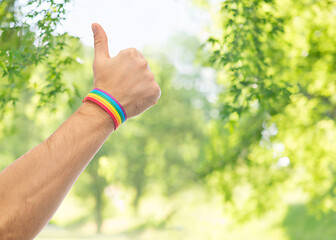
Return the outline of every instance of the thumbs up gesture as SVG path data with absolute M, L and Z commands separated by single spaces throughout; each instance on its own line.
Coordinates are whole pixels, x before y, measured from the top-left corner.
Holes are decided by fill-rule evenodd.
M 140 114 L 149 108 L 156 104 L 161 95 L 161 91 L 159 86 L 155 79 L 153 74 L 150 69 L 147 61 L 139 51 L 133 48 L 122 50 L 115 56 L 111 58 L 109 53 L 108 46 L 107 36 L 103 28 L 97 23 L 92 24 L 92 29 L 94 36 L 95 58 L 93 64 L 94 81 L 93 86 L 95 88 L 99 88 L 109 93 L 119 101 L 119 102 L 124 108 L 129 119 L 130 118 Z

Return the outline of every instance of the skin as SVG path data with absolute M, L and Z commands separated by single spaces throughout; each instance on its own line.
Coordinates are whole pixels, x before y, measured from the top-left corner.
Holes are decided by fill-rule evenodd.
M 49 137 L 41 143 L 20 157 L 0 173 L 0 239 L 4 240 L 21 239 L 33 239 L 50 220 L 76 180 L 115 128 L 113 121 L 105 110 L 91 101 L 86 101 Z M 140 52 L 132 48 L 120 51 L 115 57 L 111 58 L 108 50 L 107 37 L 102 27 L 98 24 L 93 24 L 92 29 L 94 34 L 95 58 L 93 65 L 94 79 L 93 88 L 101 88 L 116 98 L 124 108 L 129 118 L 140 114 L 152 106 L 156 104 L 161 94 L 160 88 L 151 72 L 147 61 Z

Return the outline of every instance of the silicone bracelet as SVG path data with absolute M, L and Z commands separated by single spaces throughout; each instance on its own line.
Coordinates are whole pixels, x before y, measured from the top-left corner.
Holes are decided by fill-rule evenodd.
M 105 94 L 105 93 L 94 89 L 94 90 L 91 91 L 91 93 L 94 93 L 102 97 L 109 102 L 109 103 L 113 105 L 113 106 L 117 111 L 120 117 L 122 117 L 122 121 L 123 123 L 126 119 L 126 118 L 123 112 L 117 103 L 111 99 L 109 95 Z
M 120 103 L 111 95 L 103 90 L 99 89 L 100 88 L 96 88 L 93 90 L 97 90 L 102 92 L 106 94 L 114 100 L 120 108 L 124 114 L 125 118 L 125 122 L 127 119 L 127 115 L 124 109 Z
M 116 118 L 118 122 L 118 126 L 119 125 L 123 122 L 122 121 L 118 113 L 114 107 L 113 109 L 113 105 L 112 107 L 110 103 L 109 105 L 109 102 L 100 96 L 95 94 L 89 93 L 88 96 L 92 98 L 94 98 L 99 101 L 103 103 L 113 114 Z
M 115 126 L 116 130 L 121 124 L 127 120 L 127 116 L 125 111 L 121 104 L 112 96 L 108 93 L 103 90 L 98 88 L 94 88 L 83 100 L 83 103 L 88 100 L 89 100 L 97 104 L 103 108 L 111 117 L 114 122 Z
M 118 123 L 115 117 L 114 116 L 106 106 L 97 100 L 93 98 L 89 97 L 87 97 L 82 101 L 85 102 L 87 100 L 93 101 L 94 102 L 100 106 L 107 111 L 112 118 L 114 122 L 115 126 L 115 129 L 117 129 L 118 125 Z

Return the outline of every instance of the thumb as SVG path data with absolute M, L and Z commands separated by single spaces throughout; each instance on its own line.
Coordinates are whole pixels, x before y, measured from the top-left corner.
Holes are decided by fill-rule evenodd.
M 93 23 L 91 27 L 94 35 L 94 39 L 95 55 L 95 59 L 104 58 L 110 58 L 108 47 L 108 43 L 107 36 L 104 30 L 99 24 L 95 23 Z

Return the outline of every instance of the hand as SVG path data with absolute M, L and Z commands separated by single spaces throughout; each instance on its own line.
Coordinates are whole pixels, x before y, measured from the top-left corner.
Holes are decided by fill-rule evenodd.
M 119 101 L 119 102 L 124 108 L 129 119 L 130 118 L 140 114 L 149 108 L 156 104 L 161 95 L 161 91 L 159 86 L 155 79 L 153 74 L 150 69 L 147 61 L 139 51 L 133 48 L 126 49 L 119 52 L 119 54 L 112 58 L 110 57 L 108 49 L 108 43 L 106 34 L 103 28 L 98 24 L 94 23 L 92 26 L 92 30 L 94 34 L 95 58 L 93 64 L 94 81 L 93 86 L 95 88 L 99 88 L 109 93 Z

